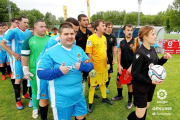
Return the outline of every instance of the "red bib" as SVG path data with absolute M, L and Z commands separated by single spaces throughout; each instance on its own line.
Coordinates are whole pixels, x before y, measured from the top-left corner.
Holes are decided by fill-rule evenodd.
M 130 75 L 126 74 L 127 70 L 125 69 L 123 69 L 123 71 L 121 75 L 120 76 L 119 80 L 121 83 L 122 84 L 129 84 L 131 82 L 132 78 L 131 73 Z

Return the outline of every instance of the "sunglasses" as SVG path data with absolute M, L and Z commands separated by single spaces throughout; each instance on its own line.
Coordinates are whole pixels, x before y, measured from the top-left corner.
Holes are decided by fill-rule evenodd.
M 19 24 L 18 22 L 14 22 L 14 23 Z

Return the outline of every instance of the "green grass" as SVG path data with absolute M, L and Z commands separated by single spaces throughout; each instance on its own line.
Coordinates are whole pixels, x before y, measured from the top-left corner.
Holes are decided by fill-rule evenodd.
M 148 110 L 147 116 L 147 120 L 176 120 L 180 118 L 180 108 L 179 110 L 180 96 L 179 92 L 180 90 L 179 83 L 180 77 L 179 72 L 180 74 L 180 55 L 172 55 L 172 59 L 167 62 L 164 66 L 167 72 L 167 76 L 163 84 L 161 85 L 157 85 L 154 95 L 153 99 Z M 8 79 L 4 81 L 0 81 L 0 104 L 0 120 L 33 120 L 31 116 L 32 114 L 32 108 L 28 108 L 28 104 L 29 100 L 25 99 L 22 99 L 22 101 L 24 108 L 23 110 L 17 110 L 15 106 L 14 92 L 13 91 L 10 79 Z M 116 101 L 113 102 L 113 105 L 109 105 L 101 102 L 101 99 L 94 99 L 93 108 L 93 113 L 88 113 L 86 118 L 88 119 L 86 120 L 125 120 L 126 118 L 129 114 L 130 113 L 135 110 L 135 109 L 134 105 L 131 110 L 127 110 L 126 108 L 128 96 L 127 95 L 127 87 L 125 84 L 123 87 L 123 94 L 124 98 L 122 100 Z M 117 64 L 115 64 L 114 69 L 109 87 L 110 93 L 106 96 L 110 99 L 116 95 L 117 95 L 116 82 Z M 160 90 L 161 89 L 165 89 L 167 93 L 167 98 L 163 101 L 165 101 L 169 102 L 166 104 L 161 104 L 156 102 L 160 100 L 156 95 L 158 90 Z M 161 110 L 155 111 L 151 109 L 154 107 L 172 107 L 172 110 L 168 111 L 159 111 Z M 53 118 L 52 112 L 50 107 L 49 106 L 48 120 L 52 120 Z M 171 113 L 171 115 L 157 115 L 153 116 L 152 114 L 153 112 L 164 113 Z M 86 93 L 85 97 L 88 102 L 88 90 L 86 86 Z M 96 89 L 96 94 L 101 95 L 99 88 L 97 91 Z M 38 117 L 38 120 L 40 120 L 40 117 Z M 74 118 L 71 119 L 74 120 Z M 161 56 L 163 55 L 158 55 Z
M 180 39 L 180 35 L 172 34 L 164 34 L 164 39 Z

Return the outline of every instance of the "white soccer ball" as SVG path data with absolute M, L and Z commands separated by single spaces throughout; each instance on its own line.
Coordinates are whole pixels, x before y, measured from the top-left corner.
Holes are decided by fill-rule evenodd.
M 151 80 L 154 81 L 160 82 L 164 80 L 166 77 L 166 71 L 164 67 L 160 65 L 155 65 L 151 63 L 149 66 L 149 69 L 148 74 Z

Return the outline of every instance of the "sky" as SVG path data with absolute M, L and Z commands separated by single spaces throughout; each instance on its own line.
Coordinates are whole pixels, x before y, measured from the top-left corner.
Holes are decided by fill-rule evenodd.
M 87 15 L 87 5 L 86 0 L 10 0 L 13 2 L 22 10 L 27 10 L 36 9 L 38 10 L 45 15 L 46 12 L 50 12 L 58 18 L 59 17 L 64 17 L 63 9 L 63 5 L 67 6 L 67 11 L 68 17 L 72 17 L 77 18 L 78 15 L 82 13 L 83 13 Z M 90 16 L 97 13 L 97 12 L 102 11 L 107 12 L 105 11 L 112 10 L 123 11 L 124 9 L 127 13 L 128 12 L 138 11 L 138 0 L 89 0 L 90 8 Z M 146 15 L 154 15 L 161 11 L 166 11 L 166 8 L 167 10 L 169 3 L 171 6 L 174 0 L 142 0 L 141 7 L 141 12 Z

